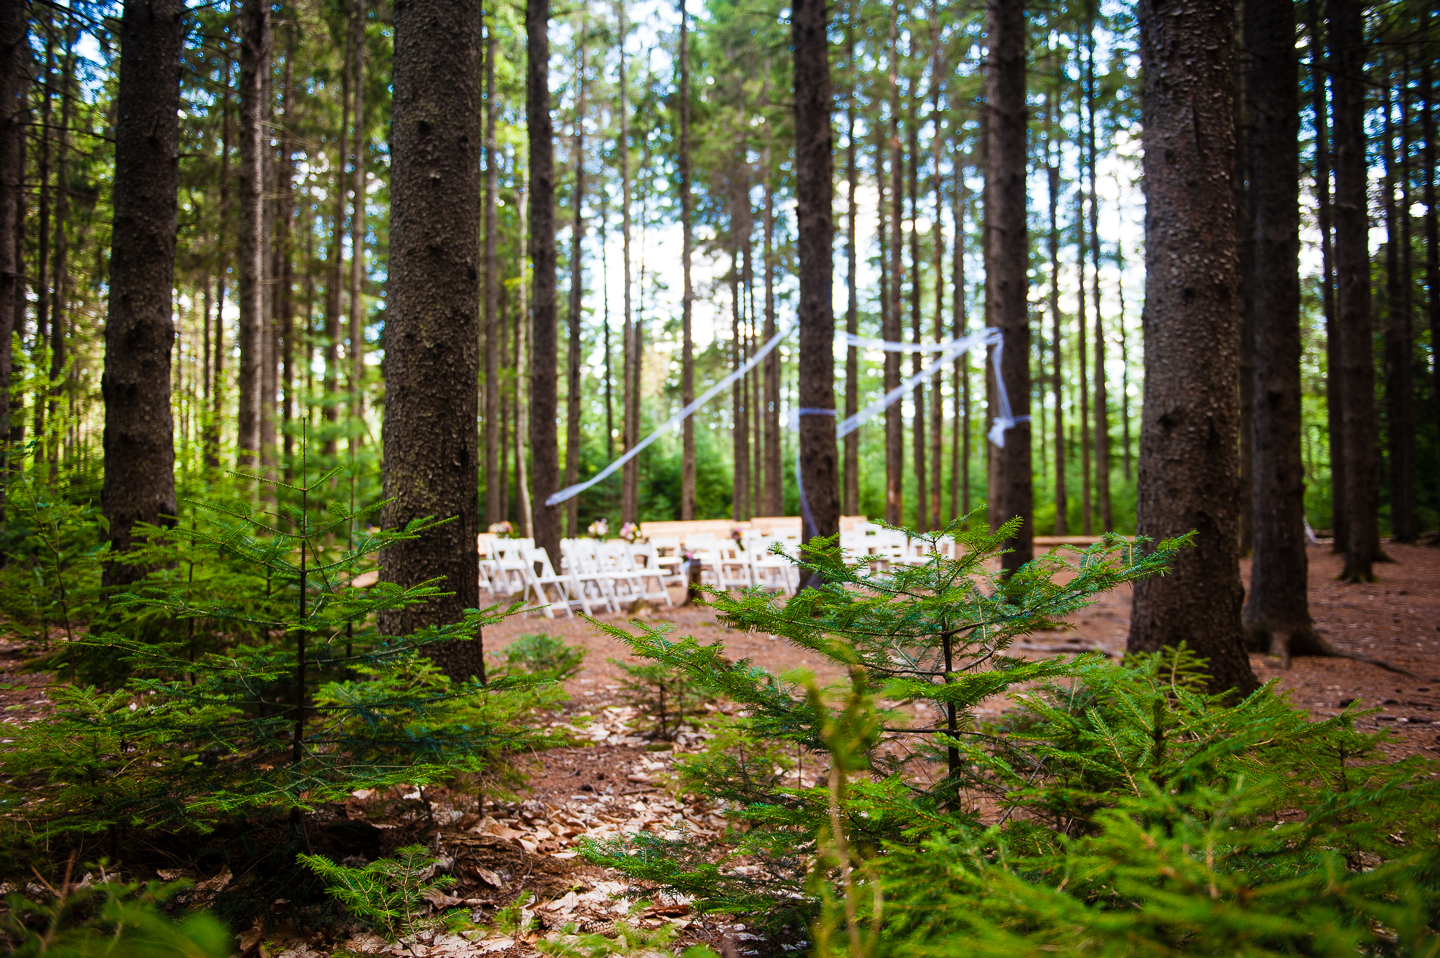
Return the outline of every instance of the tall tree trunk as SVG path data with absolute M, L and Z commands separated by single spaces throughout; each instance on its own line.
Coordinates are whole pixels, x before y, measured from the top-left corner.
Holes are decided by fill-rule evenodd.
M 992 237 L 994 276 L 987 276 L 987 298 L 991 301 L 1004 343 L 999 376 L 1009 395 L 1014 424 L 1004 432 L 1004 448 L 997 451 L 1000 521 L 1021 517 L 1021 526 L 1006 542 L 1007 551 L 1002 558 L 1002 568 L 1012 572 L 1033 558 L 1033 491 L 1030 410 L 1030 337 L 1027 296 L 1028 239 L 1026 221 L 1027 131 L 1024 0 L 987 0 L 987 34 L 989 49 L 986 90 L 990 116 L 986 175 L 992 209 L 986 210 Z
M 626 40 L 628 32 L 625 0 L 616 0 L 616 11 L 619 27 L 618 51 L 619 59 L 618 98 L 615 110 L 618 118 L 617 151 L 620 165 L 622 211 L 623 324 L 622 333 L 624 348 L 623 366 L 624 394 L 622 447 L 626 452 L 639 440 L 638 351 L 635 344 L 632 296 L 631 209 L 631 185 L 629 151 Z M 638 517 L 638 489 L 639 461 L 638 456 L 629 460 L 622 468 L 621 522 L 636 522 Z
M 833 210 L 831 103 L 832 93 L 828 55 L 826 9 L 823 0 L 796 0 L 792 15 L 792 44 L 794 64 L 796 155 L 797 247 L 800 294 L 798 316 L 800 334 L 798 383 L 800 480 L 809 514 L 802 517 L 802 545 L 813 537 L 838 535 L 840 513 L 837 462 L 834 384 L 832 276 Z
M 230 86 L 232 58 L 228 36 L 222 39 L 222 80 L 223 90 L 221 98 L 222 128 L 218 220 L 219 232 L 215 241 L 216 265 L 214 333 L 213 337 L 212 406 L 204 442 L 204 460 L 207 468 L 219 467 L 219 447 L 223 406 L 225 357 L 224 312 L 228 264 L 227 238 L 230 234 L 229 196 L 230 190 L 231 91 Z
M 146 568 L 119 559 L 133 547 L 135 524 L 173 525 L 176 508 L 171 397 L 172 291 L 176 242 L 179 170 L 179 121 L 184 0 L 126 0 L 120 24 L 120 63 L 116 105 L 114 207 L 102 395 L 105 403 L 103 509 L 108 525 L 112 560 L 104 569 L 105 586 L 124 586 L 143 578 Z
M 533 398 L 527 397 L 525 385 L 533 375 L 533 351 L 527 348 L 527 341 L 534 333 L 530 331 L 531 317 L 527 302 L 525 253 L 529 236 L 527 229 L 528 210 L 526 204 L 527 189 L 523 169 L 517 169 L 517 273 L 520 281 L 516 284 L 517 298 L 514 325 L 515 334 L 512 367 L 516 372 L 513 442 L 515 459 L 517 530 L 524 539 L 534 537 L 534 514 L 526 447 L 530 424 L 530 408 Z M 557 549 L 548 549 L 552 555 L 558 554 Z
M 275 313 L 275 290 L 279 269 L 279 252 L 276 234 L 277 157 L 272 138 L 273 122 L 273 67 L 267 62 L 262 88 L 267 117 L 264 125 L 261 153 L 263 168 L 262 234 L 264 238 L 261 309 L 261 361 L 260 452 L 261 476 L 274 480 L 276 463 L 278 370 L 277 327 Z M 262 499 L 273 502 L 278 492 L 276 486 L 265 484 L 260 489 Z
M 240 220 L 238 227 L 239 369 L 237 379 L 238 404 L 237 421 L 237 463 L 242 470 L 254 467 L 260 443 L 264 254 L 264 126 L 265 119 L 264 78 L 267 73 L 271 39 L 270 8 L 264 0 L 243 0 L 241 8 L 240 93 Z
M 17 325 L 23 336 L 25 298 L 23 290 L 23 269 L 21 265 L 24 233 L 23 197 L 26 163 L 26 109 L 30 70 L 27 13 L 25 0 L 3 0 L 0 4 L 0 441 L 12 439 L 12 445 L 18 445 L 17 429 L 23 422 L 19 408 L 12 408 L 11 392 L 13 363 L 12 344 Z M 0 475 L 8 473 L 11 444 L 0 448 Z M 4 519 L 3 502 L 0 498 L 0 520 Z M 5 494 L 0 485 L 0 497 Z
M 1386 317 L 1384 345 L 1385 400 L 1389 454 L 1389 481 L 1391 532 L 1393 541 L 1412 544 L 1418 537 L 1415 495 L 1415 423 L 1413 399 L 1413 350 L 1408 288 L 1413 282 L 1404 250 L 1408 239 L 1400 221 L 1409 219 L 1408 190 L 1401 186 L 1408 173 L 1403 157 L 1397 161 L 1395 146 L 1396 134 L 1403 136 L 1407 111 L 1402 105 L 1400 131 L 1393 122 L 1394 107 L 1390 80 L 1394 79 L 1392 66 L 1381 96 L 1385 115 L 1382 152 L 1385 168 L 1383 191 L 1386 232 Z M 1396 191 L 1404 189 L 1404 205 L 1397 205 Z
M 1092 465 L 1090 435 L 1090 408 L 1088 346 L 1088 328 L 1086 290 L 1086 260 L 1087 244 L 1083 186 L 1077 190 L 1075 215 L 1077 234 L 1077 329 L 1076 333 L 1078 384 L 1080 411 L 1078 427 L 1080 442 L 1081 474 L 1081 534 L 1088 536 L 1093 533 Z
M 492 24 L 487 30 L 484 48 L 485 120 L 484 223 L 485 235 L 483 253 L 484 274 L 485 394 L 485 448 L 486 524 L 493 524 L 505 520 L 502 499 L 506 483 L 504 466 L 497 467 L 497 452 L 504 448 L 500 435 L 502 427 L 500 358 L 502 334 L 499 303 L 502 281 L 498 266 L 497 197 L 499 159 L 497 129 L 499 108 L 495 88 L 495 60 L 498 52 Z
M 750 506 L 749 417 L 746 408 L 746 385 L 742 378 L 732 384 L 732 455 L 733 464 L 732 518 L 736 521 L 748 519 Z M 741 295 L 743 270 L 741 266 L 738 239 L 731 255 L 732 332 L 731 355 L 732 367 L 738 369 L 743 363 L 742 315 L 743 311 Z M 736 232 L 734 210 L 739 207 L 732 207 L 732 232 Z M 732 197 L 732 204 L 739 201 Z
M 882 284 L 882 294 L 887 300 L 887 311 L 882 313 L 882 339 L 891 342 L 901 341 L 901 307 L 903 292 L 903 163 L 899 137 L 899 95 L 898 8 L 891 6 L 889 21 L 889 126 L 891 211 L 889 218 L 892 231 L 889 242 L 889 290 Z M 904 427 L 902 402 L 889 405 L 885 412 L 886 500 L 886 522 L 895 525 L 903 524 L 903 439 Z M 901 384 L 901 354 L 887 349 L 884 355 L 884 389 L 887 394 Z M 882 234 L 886 227 L 883 215 L 880 226 Z M 880 194 L 883 209 L 885 192 L 881 189 Z M 881 271 L 887 269 L 882 258 Z
M 1422 162 L 1425 172 L 1424 194 L 1426 207 L 1424 226 L 1425 232 L 1427 305 L 1432 351 L 1440 340 L 1440 218 L 1437 214 L 1436 164 L 1440 159 L 1437 152 L 1434 104 L 1435 89 L 1430 58 L 1422 56 L 1420 85 L 1423 97 L 1421 108 L 1422 131 L 1424 136 Z M 1432 361 L 1432 395 L 1437 432 L 1440 436 L 1440 361 Z M 1427 13 L 1424 31 L 1427 42 L 1431 37 L 1431 18 Z M 1440 543 L 1440 532 L 1437 532 L 1433 543 Z
M 58 459 L 62 434 L 57 419 L 60 398 L 65 389 L 63 378 L 66 361 L 68 315 L 68 231 L 70 180 L 69 173 L 70 143 L 75 77 L 75 48 L 79 32 L 68 21 L 64 29 L 64 63 L 61 80 L 61 116 L 57 149 L 54 216 L 53 282 L 49 331 L 50 360 L 47 414 L 54 441 L 46 453 L 52 481 L 58 476 Z M 50 442 L 46 437 L 37 434 L 37 441 L 43 445 Z
M 1138 487 L 1137 532 L 1156 540 L 1196 530 L 1195 546 L 1179 551 L 1168 575 L 1136 582 L 1127 648 L 1134 653 L 1182 644 L 1207 660 L 1210 688 L 1248 693 L 1257 686 L 1243 646 L 1238 548 L 1238 315 L 1233 201 L 1230 189 L 1234 160 L 1232 12 L 1222 4 L 1160 9 L 1155 0 L 1142 0 L 1138 8 L 1142 71 L 1143 172 L 1146 200 L 1145 380 Z
M 1132 441 L 1128 391 L 1129 381 L 1128 344 L 1124 290 L 1125 263 L 1123 238 L 1117 238 L 1116 256 L 1118 277 L 1117 284 L 1118 325 L 1122 373 L 1120 407 L 1122 424 L 1123 460 L 1124 477 L 1127 483 L 1132 479 Z
M 910 300 L 912 341 L 917 347 L 923 344 L 920 276 L 918 171 L 920 162 L 918 142 L 918 81 L 911 77 L 907 107 L 908 189 L 910 204 Z M 921 380 L 912 388 L 912 416 L 914 468 L 916 483 L 916 530 L 928 531 L 926 516 L 929 497 L 926 455 L 927 432 L 926 427 L 926 384 Z M 924 354 L 918 350 L 912 354 L 912 376 L 923 370 Z
M 442 594 L 423 604 L 383 612 L 379 625 L 386 634 L 404 635 L 426 625 L 461 621 L 467 609 L 478 608 L 478 404 L 481 189 L 480 144 L 482 10 L 478 5 L 457 0 L 411 0 L 394 8 L 393 98 L 391 140 L 391 218 L 386 348 L 383 361 L 386 386 L 382 471 L 386 525 L 398 526 L 429 516 L 448 521 L 415 539 L 390 544 L 380 555 L 382 579 L 404 587 L 439 577 Z M 427 653 L 452 680 L 485 679 L 482 639 L 428 645 Z
M 613 370 L 612 361 L 611 326 L 609 306 L 608 259 L 608 246 L 606 232 L 608 221 L 608 193 L 602 190 L 600 194 L 601 203 L 600 228 L 600 243 L 602 258 L 602 276 L 607 278 L 602 283 L 602 297 L 604 381 L 604 392 L 606 416 L 606 460 L 614 460 L 614 436 Z
M 688 17 L 685 0 L 679 0 L 680 25 L 678 54 L 680 75 L 679 104 L 679 153 L 678 166 L 682 237 L 682 361 L 681 396 L 682 406 L 687 407 L 694 401 L 694 347 L 692 323 L 694 296 L 691 269 L 694 245 L 692 215 L 690 140 L 690 84 L 688 34 Z M 692 415 L 682 420 L 681 520 L 694 520 L 696 485 L 694 423 Z
M 519 371 L 515 370 L 511 359 L 512 377 L 504 382 L 501 388 L 500 411 L 499 514 L 502 521 L 509 521 L 511 517 L 509 490 L 511 437 L 513 433 L 511 415 L 515 408 L 518 392 L 521 388 Z M 509 359 L 509 338 L 513 333 L 511 321 L 507 318 L 509 310 L 508 290 L 502 283 L 499 296 L 499 341 L 502 357 Z M 520 245 L 524 248 L 523 239 Z
M 365 273 L 366 199 L 365 153 L 367 146 L 364 105 L 364 72 L 366 0 L 355 0 L 351 20 L 352 76 L 354 139 L 351 158 L 351 257 L 349 283 L 349 412 L 352 419 L 348 443 L 352 452 L 363 445 L 365 434 L 365 402 L 364 393 L 365 371 L 365 316 L 363 296 Z
M 764 397 L 760 406 L 764 421 L 764 469 L 765 497 L 762 514 L 776 516 L 784 514 L 783 475 L 781 466 L 780 411 L 780 350 L 774 349 L 764 359 Z M 767 342 L 777 334 L 777 323 L 775 289 L 774 206 L 773 174 L 767 149 L 765 156 L 765 204 L 763 228 L 764 310 L 763 340 Z
M 1055 470 L 1054 483 L 1055 515 L 1053 531 L 1056 536 L 1068 536 L 1068 503 L 1066 481 L 1066 454 L 1064 430 L 1062 354 L 1063 330 L 1059 299 L 1060 260 L 1059 253 L 1059 225 L 1058 218 L 1060 183 L 1060 168 L 1050 154 L 1053 135 L 1053 101 L 1047 92 L 1046 139 L 1050 226 L 1048 240 L 1050 264 L 1049 305 L 1052 323 L 1053 356 L 1052 387 L 1054 398 L 1054 439 Z
M 858 287 L 857 202 L 858 180 L 857 151 L 855 139 L 855 92 L 857 73 L 854 27 L 855 4 L 847 12 L 846 28 L 847 50 L 846 120 L 847 124 L 846 157 L 847 204 L 846 216 L 847 256 L 846 286 L 847 290 L 846 331 L 850 336 L 858 335 Z M 843 466 L 844 485 L 842 515 L 859 515 L 859 431 L 853 430 L 844 437 Z M 846 379 L 844 415 L 846 420 L 857 414 L 859 406 L 858 348 L 851 343 L 846 350 Z
M 1332 233 L 1332 214 L 1330 185 L 1331 153 L 1326 86 L 1329 71 L 1324 42 L 1325 22 L 1320 9 L 1320 0 L 1306 0 L 1310 34 L 1310 67 L 1312 90 L 1312 109 L 1315 125 L 1314 187 L 1316 196 L 1317 222 L 1321 237 L 1322 267 L 1322 300 L 1326 338 L 1326 397 L 1330 471 L 1332 550 L 1338 553 L 1344 553 L 1347 527 L 1344 505 L 1345 461 L 1343 442 L 1343 406 L 1336 310 Z
M 1248 44 L 1248 30 L 1241 21 L 1247 20 L 1248 9 L 1243 1 L 1234 7 L 1239 15 L 1234 42 L 1237 48 L 1233 123 L 1235 127 L 1235 170 L 1232 178 L 1238 271 L 1237 288 L 1240 313 L 1239 352 L 1239 541 L 1241 557 L 1251 555 L 1254 535 L 1254 522 L 1251 490 L 1254 484 L 1253 463 L 1254 426 L 1253 416 L 1256 367 L 1255 346 L 1255 225 L 1251 176 L 1251 134 L 1254 106 L 1250 101 L 1253 94 L 1250 79 L 1255 57 Z
M 1089 231 L 1092 283 L 1092 304 L 1094 312 L 1094 421 L 1095 487 L 1101 531 L 1111 532 L 1114 528 L 1110 487 L 1110 462 L 1108 404 L 1105 362 L 1107 352 L 1101 308 L 1100 265 L 1100 240 L 1098 232 L 1097 123 L 1096 114 L 1095 69 L 1094 6 L 1087 3 L 1087 50 L 1085 66 L 1087 125 L 1087 171 L 1089 182 Z
M 32 363 L 37 373 L 42 369 L 48 371 L 49 281 L 52 189 L 50 171 L 51 135 L 52 131 L 54 58 L 53 25 L 47 10 L 45 33 L 45 60 L 38 156 L 39 199 L 37 232 L 36 327 L 32 348 Z M 46 437 L 46 419 L 48 380 L 36 375 L 37 388 L 33 401 L 34 456 L 37 462 L 43 461 Z
M 560 509 L 546 500 L 559 489 L 557 362 L 557 259 L 555 246 L 553 132 L 548 67 L 549 49 L 548 22 L 550 14 L 549 0 L 527 0 L 527 123 L 529 154 L 529 252 L 534 275 L 531 301 L 529 437 L 531 456 L 534 532 L 537 547 L 545 548 L 551 557 L 559 557 Z
M 1241 491 L 1253 500 L 1254 529 L 1251 583 L 1242 620 L 1254 644 L 1285 657 L 1292 653 L 1313 654 L 1319 651 L 1309 615 L 1304 519 L 1304 469 L 1301 444 L 1301 355 L 1299 253 L 1299 68 L 1294 39 L 1296 22 L 1292 5 L 1271 0 L 1245 0 L 1245 30 L 1254 65 L 1250 85 L 1253 105 L 1250 164 L 1254 249 L 1255 376 L 1253 418 L 1253 488 Z
M 937 344 L 944 341 L 944 295 L 943 266 L 945 243 L 943 228 L 943 182 L 941 166 L 942 118 L 940 107 L 939 64 L 932 63 L 933 90 L 932 103 L 934 130 L 931 146 L 931 161 L 933 169 L 932 189 L 934 200 L 933 246 L 932 257 L 934 288 L 933 336 Z M 929 461 L 931 467 L 929 509 L 929 526 L 933 529 L 943 529 L 945 525 L 942 515 L 942 452 L 944 419 L 942 389 L 943 375 L 935 379 L 930 391 L 930 440 Z
M 952 445 L 951 518 L 958 519 L 968 513 L 970 499 L 969 476 L 970 446 L 970 418 L 968 352 L 955 359 L 952 374 Z M 964 164 L 961 160 L 957 133 L 952 194 L 952 218 L 955 234 L 952 264 L 952 328 L 954 337 L 958 338 L 967 334 L 966 295 L 964 259 L 965 236 L 963 211 L 965 188 L 963 180 Z
M 334 456 L 337 450 L 339 411 L 339 392 L 341 324 L 343 305 L 343 288 L 346 283 L 343 273 L 344 220 L 348 182 L 346 174 L 346 155 L 348 151 L 351 98 L 349 58 L 354 54 L 350 49 L 347 35 L 345 64 L 341 72 L 341 119 L 336 138 L 336 160 L 333 194 L 331 198 L 331 236 L 326 284 L 324 408 L 324 418 L 328 426 L 322 448 L 325 456 Z
M 1377 508 L 1377 455 L 1368 240 L 1367 168 L 1364 126 L 1366 79 L 1364 71 L 1365 48 L 1363 4 L 1360 0 L 1327 0 L 1331 33 L 1331 74 L 1334 87 L 1335 247 L 1337 298 L 1338 349 L 1344 401 L 1342 424 L 1344 438 L 1347 528 L 1345 559 L 1341 578 L 1351 582 L 1374 581 L 1373 563 L 1380 555 Z
M 564 484 L 567 488 L 577 482 L 581 455 L 581 391 L 583 280 L 583 243 L 584 229 L 583 208 L 585 184 L 584 157 L 584 120 L 586 105 L 585 49 L 583 39 L 577 42 L 577 93 L 574 124 L 572 162 L 575 178 L 570 260 L 571 272 L 568 309 L 567 420 L 565 475 Z M 578 497 L 572 496 L 567 505 L 567 535 L 574 538 L 580 535 L 578 524 Z
M 288 482 L 292 475 L 294 398 L 294 303 L 293 296 L 294 274 L 293 221 L 295 214 L 294 180 L 295 174 L 294 149 L 294 131 L 298 123 L 293 113 L 294 95 L 293 71 L 297 42 L 297 28 L 293 24 L 288 27 L 282 105 L 284 122 L 279 131 L 279 156 L 276 218 L 277 232 L 276 242 L 278 269 L 276 277 L 275 308 L 275 324 L 280 342 L 281 382 L 283 401 L 281 412 L 285 474 Z

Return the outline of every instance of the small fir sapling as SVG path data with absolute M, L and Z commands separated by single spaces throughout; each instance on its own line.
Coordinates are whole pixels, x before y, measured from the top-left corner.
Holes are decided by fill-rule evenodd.
M 524 674 L 540 676 L 556 681 L 564 681 L 574 676 L 581 670 L 587 651 L 584 647 L 568 645 L 561 639 L 545 633 L 520 635 L 500 652 L 489 654 L 500 663 L 493 675 Z
M 709 699 L 683 670 L 666 663 L 646 662 L 636 663 L 610 658 L 608 662 L 621 670 L 625 677 L 621 679 L 622 699 L 654 720 L 653 737 L 668 741 L 673 740 L 686 718 L 695 714 Z
M 438 591 L 432 582 L 405 589 L 384 582 L 365 590 L 351 584 L 378 550 L 392 540 L 423 535 L 430 524 L 416 521 L 399 531 L 364 531 L 364 519 L 381 504 L 357 511 L 334 505 L 317 521 L 308 501 L 313 490 L 328 485 L 329 472 L 304 486 L 283 486 L 297 501 L 280 512 L 286 521 L 268 527 L 242 510 L 206 506 L 208 521 L 174 531 L 202 549 L 264 572 L 265 599 L 148 587 L 111 601 L 125 613 L 213 623 L 256 640 L 193 656 L 183 642 L 158 644 L 116 634 L 81 639 L 79 643 L 127 655 L 135 672 L 116 690 L 62 684 L 54 689 L 52 710 L 17 729 L 12 742 L 2 745 L 7 775 L 0 785 L 0 806 L 12 865 L 44 860 L 46 844 L 81 842 L 87 834 L 108 833 L 111 840 L 135 830 L 203 832 L 236 817 L 265 811 L 298 814 L 361 789 L 453 783 L 502 771 L 508 755 L 549 746 L 552 736 L 526 727 L 529 714 L 564 695 L 557 682 L 517 674 L 489 684 L 450 682 L 424 654 L 430 643 L 477 639 L 480 628 L 502 617 L 496 609 L 471 611 L 462 622 L 430 627 L 404 637 L 376 636 L 372 624 L 376 611 L 424 601 Z M 352 526 L 360 527 L 350 547 L 326 549 Z M 163 574 L 176 579 L 185 571 L 172 567 Z
M 412 845 L 397 849 L 395 858 L 384 858 L 356 867 L 337 864 L 320 855 L 304 854 L 299 856 L 300 862 L 324 881 L 326 891 L 352 915 L 375 930 L 385 932 L 392 940 L 417 930 L 437 893 L 454 886 L 457 881 L 451 874 L 436 875 L 437 860 L 422 846 Z

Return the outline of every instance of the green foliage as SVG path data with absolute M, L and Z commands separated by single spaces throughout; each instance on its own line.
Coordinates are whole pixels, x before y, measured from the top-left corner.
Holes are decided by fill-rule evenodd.
M 397 849 L 397 858 L 377 860 L 359 867 L 339 865 L 322 856 L 303 854 L 298 859 L 325 882 L 326 889 L 349 913 L 377 930 L 382 930 L 394 938 L 413 932 L 428 903 L 425 893 L 452 887 L 457 881 L 452 875 L 441 875 L 433 879 L 436 862 L 424 847 L 411 845 Z
M 0 947 L 18 958 L 225 958 L 233 953 L 233 942 L 226 928 L 205 913 L 188 914 L 177 920 L 164 915 L 159 909 L 187 886 L 186 882 L 131 884 L 103 878 L 99 883 L 66 884 L 29 897 L 14 892 L 6 898 L 0 916 Z
M 652 733 L 654 737 L 669 740 L 674 738 L 684 720 L 695 713 L 709 698 L 684 670 L 670 663 L 658 662 L 633 663 L 611 657 L 608 662 L 621 670 L 625 674 L 621 681 L 621 698 L 653 720 L 654 726 Z
M 495 674 L 527 674 L 541 676 L 556 681 L 563 681 L 572 677 L 580 671 L 587 651 L 584 647 L 568 645 L 561 639 L 545 633 L 520 635 L 500 653 L 492 653 L 502 664 Z
M 1069 561 L 1043 556 L 1008 578 L 986 571 L 1007 529 L 962 535 L 958 558 L 932 553 L 926 565 L 877 574 L 825 547 L 811 566 L 826 582 L 784 604 L 757 593 L 712 599 L 727 624 L 780 634 L 846 670 L 848 681 L 828 690 L 803 671 L 777 678 L 749 664 L 724 662 L 717 647 L 669 641 L 660 628 L 621 633 L 639 653 L 684 671 L 702 688 L 726 694 L 746 708 L 704 753 L 679 768 L 684 786 L 721 803 L 733 826 L 720 845 L 639 835 L 586 847 L 590 860 L 619 867 L 641 882 L 690 894 L 706 909 L 806 923 L 819 954 L 884 955 L 1440 954 L 1434 931 L 1440 911 L 1440 789 L 1434 766 L 1419 759 L 1390 762 L 1380 750 L 1386 736 L 1357 731 L 1355 710 L 1313 723 L 1271 685 L 1238 702 L 1204 692 L 1203 661 L 1181 648 L 1112 664 L 1091 656 L 1023 663 L 1004 654 L 1013 637 L 1072 611 L 1100 590 L 1158 572 L 1183 539 L 1149 550 L 1111 537 Z M 997 724 L 977 721 L 977 703 L 1002 693 L 1012 704 Z M 791 775 L 785 757 L 809 752 L 815 782 Z
M 13 740 L 0 747 L 7 773 L 0 785 L 0 809 L 13 867 L 25 859 L 19 852 L 106 831 L 113 837 L 134 828 L 204 833 L 231 819 L 253 813 L 303 813 L 321 803 L 340 800 L 356 789 L 448 783 L 495 773 L 511 754 L 549 745 L 548 734 L 526 728 L 527 713 L 554 701 L 564 692 L 547 678 L 515 675 L 487 685 L 445 677 L 425 653 L 435 643 L 478 640 L 480 626 L 498 620 L 500 612 L 472 610 L 461 622 L 428 627 L 410 636 L 379 636 L 373 627 L 376 613 L 424 601 L 438 592 L 433 582 L 405 588 L 382 582 L 367 590 L 350 584 L 385 544 L 422 535 L 430 525 L 418 521 L 399 531 L 366 531 L 363 522 L 370 511 L 333 506 L 319 519 L 307 500 L 311 489 L 329 482 L 328 474 L 307 486 L 283 487 L 296 501 L 280 508 L 284 522 L 267 527 L 245 509 L 204 505 L 205 520 L 173 531 L 199 563 L 207 553 L 249 569 L 254 592 L 227 593 L 193 587 L 183 563 L 162 569 L 140 590 L 111 600 L 124 622 L 149 617 L 169 624 L 169 643 L 115 633 L 77 639 L 80 645 L 122 656 L 133 672 L 116 688 L 72 685 L 56 687 L 49 712 L 15 729 Z M 211 651 L 189 638 L 202 629 L 254 637 L 232 645 L 214 641 Z

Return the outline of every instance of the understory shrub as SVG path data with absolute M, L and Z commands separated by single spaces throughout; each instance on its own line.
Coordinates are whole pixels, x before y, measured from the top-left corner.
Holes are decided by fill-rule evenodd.
M 588 845 L 586 855 L 657 889 L 687 894 L 701 907 L 802 929 L 823 955 L 1440 954 L 1434 931 L 1440 911 L 1440 796 L 1433 764 L 1415 758 L 1390 763 L 1380 749 L 1387 737 L 1356 730 L 1357 707 L 1312 723 L 1272 684 L 1243 699 L 1205 693 L 1202 661 L 1182 647 L 1111 664 L 1095 654 L 1027 661 L 1006 654 L 1016 637 L 1048 625 L 1115 585 L 1158 573 L 1189 537 L 1152 545 L 1111 536 L 1072 557 L 1042 555 L 1009 577 L 992 569 L 1012 522 L 993 534 L 952 528 L 923 538 L 933 547 L 925 564 L 877 572 L 867 558 L 848 561 L 833 541 L 811 544 L 805 565 L 824 582 L 784 602 L 759 592 L 711 593 L 710 602 L 728 626 L 777 634 L 818 655 L 848 678 L 827 689 L 803 669 L 777 677 L 747 662 L 725 662 L 719 646 L 669 640 L 664 626 L 607 630 L 644 657 L 684 672 L 699 688 L 730 697 L 743 709 L 701 755 L 680 763 L 681 786 L 720 805 L 731 824 L 722 843 L 643 834 Z M 1008 703 L 998 721 L 981 721 L 976 710 L 985 701 Z M 939 550 L 941 534 L 959 541 L 954 557 Z

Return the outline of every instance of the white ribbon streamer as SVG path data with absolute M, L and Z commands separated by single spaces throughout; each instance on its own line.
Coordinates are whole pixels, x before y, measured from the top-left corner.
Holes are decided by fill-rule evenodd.
M 663 424 L 596 475 L 585 481 L 560 490 L 547 498 L 546 505 L 551 506 L 558 504 L 588 489 L 608 477 L 671 428 L 678 428 L 679 424 L 725 388 L 746 374 L 760 362 L 791 332 L 796 323 L 792 320 L 780 330 L 755 353 L 747 362 L 713 385 L 693 401 L 671 417 Z

